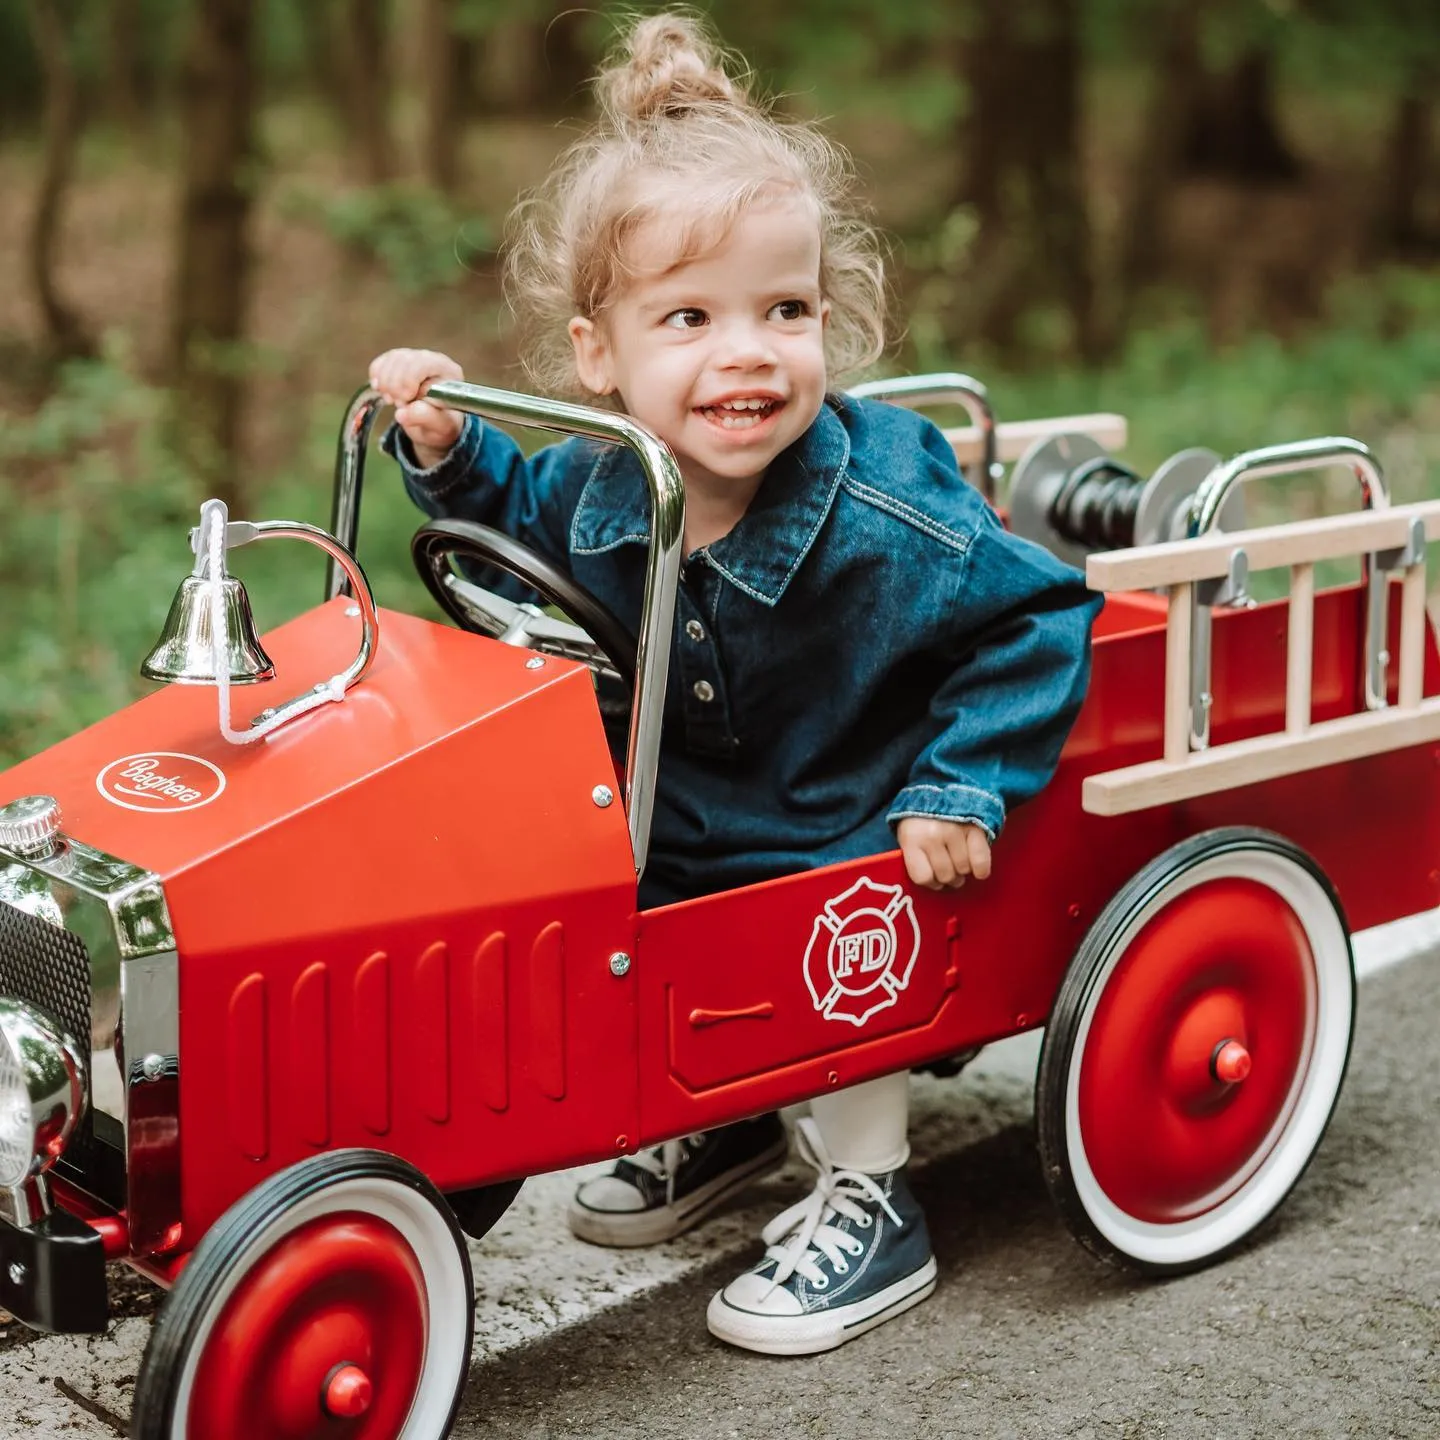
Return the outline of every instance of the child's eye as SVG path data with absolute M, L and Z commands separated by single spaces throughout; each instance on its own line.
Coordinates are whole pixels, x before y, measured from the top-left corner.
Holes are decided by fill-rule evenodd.
M 662 324 L 675 329 L 697 328 L 701 327 L 707 323 L 708 318 L 703 310 L 691 307 L 679 309 L 664 317 Z
M 810 312 L 810 307 L 805 301 L 798 299 L 788 299 L 778 303 L 771 308 L 770 316 L 785 321 L 793 321 L 806 317 Z

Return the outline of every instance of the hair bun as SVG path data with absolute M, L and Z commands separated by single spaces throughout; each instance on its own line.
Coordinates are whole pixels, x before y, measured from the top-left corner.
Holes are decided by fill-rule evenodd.
M 614 60 L 600 71 L 595 84 L 604 114 L 617 126 L 682 114 L 688 110 L 723 105 L 744 107 L 747 102 L 746 90 L 726 73 L 723 54 L 711 39 L 702 21 L 685 13 L 669 12 L 648 17 L 635 24 L 618 48 Z

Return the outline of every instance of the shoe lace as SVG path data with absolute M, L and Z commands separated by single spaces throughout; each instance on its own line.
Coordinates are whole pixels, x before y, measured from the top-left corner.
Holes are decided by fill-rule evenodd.
M 629 1161 L 638 1168 L 665 1182 L 666 1188 L 666 1206 L 673 1205 L 677 1171 L 704 1139 L 701 1132 L 666 1141 L 660 1145 L 632 1156 Z
M 863 1255 L 866 1246 L 854 1236 L 830 1223 L 835 1218 L 847 1218 L 867 1229 L 873 1219 L 865 1203 L 879 1207 L 898 1226 L 903 1222 L 875 1179 L 861 1172 L 834 1168 L 814 1121 L 807 1117 L 796 1122 L 797 1153 L 819 1173 L 812 1193 L 776 1217 L 761 1231 L 767 1258 L 777 1264 L 767 1295 L 796 1274 L 823 1290 L 830 1281 L 819 1263 L 824 1259 L 841 1274 L 849 1268 L 845 1257 Z

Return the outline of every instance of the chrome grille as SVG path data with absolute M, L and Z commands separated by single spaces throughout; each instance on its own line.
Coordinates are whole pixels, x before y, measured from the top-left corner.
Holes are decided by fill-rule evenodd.
M 0 900 L 0 993 L 29 1002 L 56 1019 L 77 1043 L 81 1054 L 90 1054 L 91 1028 L 90 958 L 84 941 L 69 931 L 29 915 Z M 66 1148 L 65 1162 L 82 1170 L 93 1154 L 93 1127 L 88 1109 Z

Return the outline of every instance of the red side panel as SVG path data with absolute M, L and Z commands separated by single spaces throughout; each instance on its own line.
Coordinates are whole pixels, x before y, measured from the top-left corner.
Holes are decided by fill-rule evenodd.
M 1058 980 L 1057 966 L 1034 963 L 1038 952 L 1067 957 L 1077 926 L 1066 914 L 1062 896 L 1035 897 L 1022 866 L 1006 865 L 989 883 L 944 896 L 910 889 L 897 852 L 659 910 L 641 917 L 641 1074 L 665 1079 L 641 1086 L 642 1121 L 646 1139 L 691 1130 L 807 1097 L 1033 1025 L 1045 1016 Z M 1034 823 L 1019 844 L 1006 843 L 1011 856 L 1036 844 Z
M 1055 779 L 1042 795 L 1009 818 L 990 879 L 945 897 L 908 889 L 897 853 L 650 912 L 641 918 L 641 1074 L 641 1100 L 644 1139 L 657 1139 L 788 1103 L 1045 1022 L 1067 965 L 1089 926 L 1124 882 L 1172 844 L 1198 831 L 1224 825 L 1254 825 L 1286 835 L 1314 855 L 1338 889 L 1353 929 L 1436 905 L 1440 890 L 1440 750 L 1422 747 L 1125 816 L 1102 819 L 1081 810 L 1079 785 L 1086 774 L 1159 757 L 1162 746 L 1164 632 L 1143 596 L 1134 608 L 1115 607 L 1108 636 L 1097 641 L 1092 687 Z M 1286 606 L 1216 614 L 1213 733 L 1216 743 L 1281 727 L 1284 714 Z M 1316 599 L 1315 719 L 1353 712 L 1359 705 L 1359 595 L 1346 589 Z M 1440 669 L 1432 639 L 1427 641 L 1426 692 L 1440 692 Z

